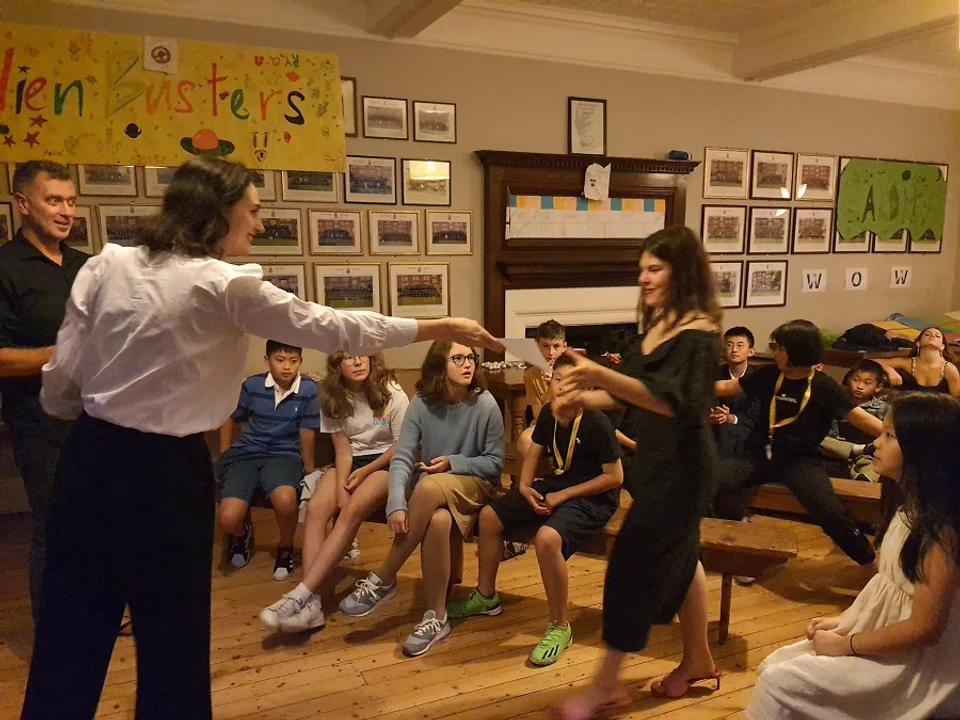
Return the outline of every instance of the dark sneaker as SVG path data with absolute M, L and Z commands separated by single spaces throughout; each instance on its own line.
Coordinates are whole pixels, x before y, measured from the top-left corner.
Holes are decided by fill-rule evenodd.
M 451 630 L 449 622 L 446 618 L 441 622 L 436 616 L 435 611 L 427 610 L 422 619 L 415 627 L 413 632 L 407 637 L 402 646 L 402 652 L 409 657 L 416 657 L 425 653 L 435 644 L 447 636 Z
M 251 551 L 250 543 L 251 537 L 251 530 L 248 518 L 244 522 L 243 535 L 239 537 L 230 535 L 230 547 L 228 555 L 232 566 L 238 569 L 247 565 L 250 559 Z
M 274 580 L 281 581 L 288 579 L 294 570 L 294 557 L 293 548 L 278 547 L 273 576 Z
M 382 585 L 377 574 L 370 573 L 367 578 L 357 581 L 355 590 L 340 602 L 339 609 L 345 614 L 352 617 L 363 617 L 374 611 L 381 603 L 385 602 L 395 595 L 398 588 L 396 580 L 392 585 Z

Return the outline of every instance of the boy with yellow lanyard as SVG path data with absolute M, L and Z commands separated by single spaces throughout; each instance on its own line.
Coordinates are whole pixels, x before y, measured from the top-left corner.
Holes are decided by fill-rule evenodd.
M 759 368 L 756 372 L 736 380 L 718 381 L 715 386 L 717 397 L 733 397 L 742 394 L 761 402 L 761 418 L 743 456 L 721 461 L 719 465 L 719 487 L 714 503 L 714 514 L 720 518 L 741 519 L 745 516 L 743 489 L 764 483 L 777 482 L 786 485 L 811 516 L 845 553 L 860 564 L 870 564 L 875 557 L 871 544 L 848 515 L 834 492 L 819 455 L 819 445 L 827 434 L 834 418 L 842 418 L 872 437 L 880 435 L 882 423 L 857 405 L 831 377 L 815 369 L 821 360 L 824 348 L 819 329 L 808 320 L 794 320 L 777 327 L 771 335 L 771 346 L 776 364 Z
M 478 615 L 498 615 L 503 611 L 495 588 L 504 533 L 518 528 L 539 526 L 534 542 L 549 609 L 548 628 L 530 656 L 531 663 L 541 666 L 554 664 L 572 640 L 572 632 L 565 616 L 568 590 L 566 560 L 583 547 L 592 535 L 604 527 L 618 507 L 619 488 L 623 481 L 621 450 L 612 426 L 604 413 L 596 410 L 584 410 L 566 425 L 555 420 L 548 402 L 540 412 L 533 434 L 530 450 L 524 457 L 518 486 L 482 509 L 479 520 L 479 574 L 477 587 L 467 599 L 448 604 L 446 612 L 451 620 Z M 573 365 L 573 360 L 562 354 L 554 364 L 550 387 L 550 400 L 554 398 L 565 371 Z M 551 456 L 557 469 L 553 476 L 535 480 L 534 475 L 544 451 Z

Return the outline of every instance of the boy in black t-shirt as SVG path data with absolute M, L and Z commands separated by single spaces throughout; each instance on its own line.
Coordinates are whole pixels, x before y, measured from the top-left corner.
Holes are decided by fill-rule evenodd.
M 861 565 L 873 562 L 874 552 L 870 544 L 850 518 L 834 492 L 819 457 L 819 447 L 835 418 L 841 418 L 873 437 L 880 435 L 882 423 L 858 406 L 831 377 L 813 368 L 822 360 L 823 344 L 818 328 L 807 320 L 793 320 L 778 327 L 771 336 L 776 366 L 766 366 L 738 380 L 717 381 L 716 390 L 717 397 L 729 397 L 741 394 L 760 400 L 761 417 L 750 440 L 745 457 L 724 460 L 719 463 L 719 487 L 714 503 L 714 514 L 720 518 L 743 519 L 745 512 L 742 489 L 768 482 L 780 482 L 787 486 L 810 515 L 844 552 Z
M 533 664 L 542 666 L 554 663 L 572 640 L 572 632 L 566 620 L 567 582 L 566 560 L 584 546 L 587 540 L 606 525 L 618 507 L 619 488 L 623 480 L 620 447 L 608 418 L 601 411 L 585 410 L 566 426 L 556 422 L 549 403 L 542 408 L 535 426 L 530 449 L 524 457 L 519 485 L 481 510 L 479 522 L 479 571 L 478 586 L 467 599 L 447 605 L 448 618 L 456 619 L 479 615 L 498 615 L 502 610 L 496 590 L 496 578 L 501 556 L 503 533 L 517 528 L 540 526 L 535 539 L 536 552 L 549 607 L 549 624 L 543 637 L 529 657 Z M 554 364 L 549 397 L 554 398 L 558 386 L 573 361 L 561 355 Z M 535 471 L 545 450 L 552 457 L 558 474 L 534 481 Z

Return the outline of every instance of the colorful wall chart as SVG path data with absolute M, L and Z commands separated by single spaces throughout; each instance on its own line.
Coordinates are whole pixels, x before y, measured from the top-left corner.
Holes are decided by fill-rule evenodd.
M 632 239 L 643 238 L 664 227 L 666 204 L 663 199 L 641 198 L 612 198 L 602 201 L 588 200 L 582 197 L 510 195 L 507 210 L 506 238 L 615 238 Z
M 338 58 L 331 54 L 140 37 L 0 24 L 0 162 L 20 162 L 44 157 L 70 163 L 177 166 L 197 155 L 221 157 L 265 169 L 340 171 L 346 169 Z

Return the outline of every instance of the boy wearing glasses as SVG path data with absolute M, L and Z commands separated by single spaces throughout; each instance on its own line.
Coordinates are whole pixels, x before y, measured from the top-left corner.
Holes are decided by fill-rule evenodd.
M 748 441 L 752 434 L 759 415 L 760 407 L 759 400 L 740 396 L 718 401 L 711 411 L 709 421 L 712 426 L 718 457 L 722 459 L 738 457 L 746 452 Z M 724 334 L 724 356 L 725 362 L 718 367 L 717 381 L 739 380 L 753 373 L 754 369 L 749 364 L 749 359 L 755 355 L 755 338 L 748 328 L 741 326 L 729 328 Z

